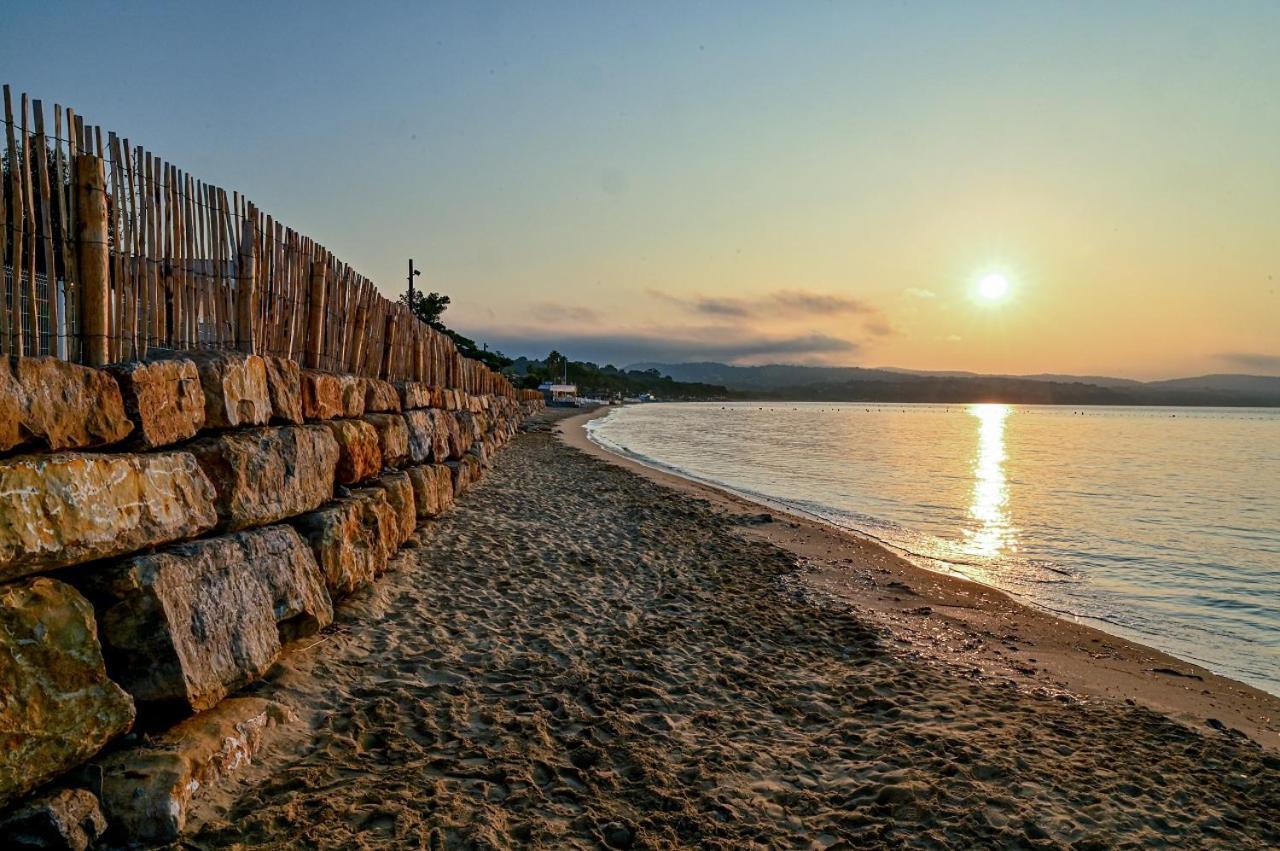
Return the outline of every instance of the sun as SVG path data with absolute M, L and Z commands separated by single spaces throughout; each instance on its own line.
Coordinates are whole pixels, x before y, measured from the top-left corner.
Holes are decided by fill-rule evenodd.
M 977 293 L 982 300 L 990 302 L 996 302 L 1002 300 L 1008 293 L 1010 285 L 1006 276 L 997 272 L 993 272 L 983 275 L 978 282 Z

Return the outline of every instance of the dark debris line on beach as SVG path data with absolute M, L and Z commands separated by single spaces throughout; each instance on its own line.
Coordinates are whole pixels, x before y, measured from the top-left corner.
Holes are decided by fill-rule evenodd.
M 568 448 L 545 432 L 522 435 L 499 457 L 488 478 L 431 528 L 371 600 L 347 612 L 324 652 L 294 662 L 258 691 L 292 704 L 317 727 L 306 743 L 266 753 L 268 774 L 188 840 L 189 847 L 306 845 L 328 847 L 819 847 L 1265 847 L 1280 844 L 1280 776 L 1275 759 L 1222 737 L 1211 738 L 1138 708 L 1060 703 L 896 655 L 874 630 L 851 615 L 808 606 L 780 590 L 795 561 L 781 550 L 736 536 L 732 521 L 699 502 Z

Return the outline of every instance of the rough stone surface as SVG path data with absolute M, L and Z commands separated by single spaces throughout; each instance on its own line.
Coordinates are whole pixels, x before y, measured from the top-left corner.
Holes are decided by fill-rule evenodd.
M 115 566 L 86 574 L 80 584 L 100 611 L 101 635 L 110 672 L 139 703 L 192 711 L 210 708 L 231 692 L 262 676 L 276 662 L 283 640 L 313 633 L 333 621 L 331 603 L 311 552 L 292 527 L 280 525 L 175 545 L 157 553 L 134 557 Z
M 417 527 L 415 493 L 411 480 L 407 473 L 400 471 L 387 471 L 370 483 L 370 487 L 385 490 L 387 501 L 397 516 L 399 533 L 396 540 L 396 547 L 402 546 L 412 535 Z
M 247 430 L 197 440 L 188 447 L 213 485 L 219 525 L 226 530 L 237 530 L 272 523 L 316 508 L 332 496 L 339 451 L 338 445 L 329 429 L 321 424 Z
M 397 466 L 409 458 L 409 431 L 403 415 L 394 414 L 366 414 L 364 420 L 372 425 L 378 432 L 378 438 L 383 464 L 389 466 Z
M 273 414 L 265 362 L 260 356 L 234 352 L 193 351 L 185 354 L 196 363 L 205 400 L 206 426 L 212 428 L 235 428 L 267 424 Z
M 63 453 L 0 460 L 0 581 L 41 570 L 104 558 L 201 534 L 215 526 L 214 489 L 189 452 L 174 451 L 138 455 Z
M 49 357 L 11 358 L 12 381 L 0 380 L 0 392 L 9 394 L 8 401 L 0 401 L 0 449 L 30 443 L 53 451 L 104 446 L 124 440 L 134 428 L 126 414 L 119 386 L 108 372 Z M 15 407 L 18 415 L 18 443 L 3 444 L 12 439 L 12 418 Z
M 5 452 L 21 444 L 23 440 L 20 429 L 22 406 L 22 396 L 19 384 L 13 374 L 8 358 L 0 358 L 0 452 Z
M 416 382 L 400 382 L 394 386 L 398 392 L 402 411 L 431 407 L 433 396 L 433 388 L 428 385 Z
M 106 675 L 92 606 L 72 586 L 47 578 L 35 578 L 0 586 L 0 807 L 94 755 L 111 739 L 129 730 L 135 717 L 133 700 Z
M 410 460 L 414 463 L 423 463 L 444 460 L 448 455 L 449 449 L 447 432 L 443 428 L 443 424 L 438 411 L 432 410 L 410 410 L 403 414 L 408 431 L 408 444 Z
M 448 466 L 441 465 L 422 465 L 408 468 L 406 472 L 409 476 L 413 488 L 417 517 L 436 517 L 452 506 L 454 498 L 452 472 Z
M 365 379 L 356 376 L 343 374 L 338 376 L 341 391 L 342 409 L 342 417 L 357 418 L 363 415 L 365 408 Z
M 343 395 L 343 388 L 338 376 L 315 370 L 301 370 L 303 411 L 306 420 L 324 420 L 344 416 Z
M 136 361 L 110 365 L 104 368 L 117 382 L 123 401 L 125 412 L 134 425 L 133 443 L 143 448 L 154 448 L 169 445 L 195 436 L 205 423 L 205 401 L 198 370 L 194 362 L 183 357 L 149 362 Z
M 246 697 L 227 699 L 214 708 L 187 719 L 138 748 L 120 752 L 102 760 L 100 796 L 113 830 L 137 844 L 171 843 L 181 837 L 192 798 L 208 787 L 213 787 L 250 762 L 260 750 L 270 728 L 298 720 L 286 706 L 268 700 Z
M 465 411 L 440 414 L 443 421 L 449 437 L 449 459 L 458 460 L 467 452 L 475 438 L 475 423 L 473 415 Z
M 101 811 L 97 797 L 85 789 L 64 788 L 41 796 L 0 819 L 0 835 L 5 843 L 4 848 L 25 851 L 39 849 L 65 849 L 69 851 L 85 851 L 105 833 L 107 823 Z
M 263 356 L 272 411 L 271 420 L 276 423 L 301 424 L 304 420 L 301 370 L 297 362 L 290 359 L 273 356 Z
M 401 410 L 401 398 L 395 386 L 388 382 L 380 379 L 367 378 L 363 379 L 365 387 L 365 402 L 364 409 L 366 413 L 391 412 L 397 412 Z
M 335 481 L 339 484 L 348 485 L 363 481 L 378 474 L 383 464 L 378 430 L 370 423 L 357 419 L 336 419 L 323 422 L 322 426 L 328 429 L 336 441 L 339 449 L 339 458 L 336 470 Z
M 399 529 L 398 520 L 382 489 L 359 489 L 350 496 L 333 502 L 319 510 L 294 519 L 293 524 L 312 548 L 330 594 L 335 599 L 346 596 L 371 582 L 385 570 L 388 557 L 396 548 Z

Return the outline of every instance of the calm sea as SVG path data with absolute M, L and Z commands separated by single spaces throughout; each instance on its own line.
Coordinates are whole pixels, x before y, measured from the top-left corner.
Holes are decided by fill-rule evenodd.
M 1272 409 L 1217 409 L 1013 406 L 993 405 L 710 404 L 629 405 L 589 424 L 592 440 L 613 451 L 877 538 L 924 567 L 952 572 L 1004 590 L 1022 600 L 1157 648 L 1280 695 L 1280 411 Z

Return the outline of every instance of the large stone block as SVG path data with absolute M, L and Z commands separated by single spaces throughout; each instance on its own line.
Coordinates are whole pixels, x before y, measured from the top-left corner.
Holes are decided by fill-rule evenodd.
M 219 525 L 225 530 L 237 530 L 271 523 L 315 509 L 332 496 L 339 451 L 338 444 L 328 428 L 322 424 L 255 429 L 199 439 L 188 447 L 213 485 Z
M 408 410 L 432 407 L 432 388 L 428 385 L 416 382 L 400 382 L 395 385 L 399 395 L 401 410 Z
M 364 409 L 366 413 L 397 412 L 401 411 L 401 400 L 396 388 L 390 383 L 380 379 L 364 378 L 365 398 Z
M 62 453 L 0 460 L 0 581 L 47 569 L 113 556 L 201 534 L 215 526 L 214 489 L 190 453 L 177 451 L 138 455 Z
M 134 444 L 144 448 L 154 448 L 169 445 L 195 436 L 205 423 L 205 399 L 197 366 L 191 359 L 176 358 L 149 362 L 135 361 L 110 365 L 104 369 L 115 378 L 122 396 L 125 412 L 134 425 Z
M 335 482 L 347 485 L 363 481 L 379 473 L 383 463 L 378 430 L 370 423 L 356 419 L 336 419 L 323 422 L 322 426 L 328 429 L 336 441 L 339 449 L 339 459 L 337 464 Z
M 416 505 L 414 488 L 407 473 L 399 471 L 387 471 L 370 483 L 370 488 L 378 488 L 385 491 L 387 501 L 397 516 L 399 533 L 395 542 L 397 547 L 403 545 L 412 535 L 416 529 Z
M 41 795 L 0 819 L 0 835 L 7 843 L 4 847 L 13 851 L 35 851 L 39 849 L 65 849 L 69 851 L 85 851 L 105 834 L 107 824 L 95 795 L 83 788 L 64 788 Z
M 273 356 L 263 356 L 271 405 L 273 422 L 291 424 L 302 424 L 304 420 L 301 369 L 297 362 L 290 359 Z
M 206 425 L 211 428 L 235 428 L 268 424 L 272 414 L 271 396 L 268 388 L 266 364 L 260 356 L 234 352 L 193 351 L 185 354 L 196 362 L 205 399 Z
M 399 522 L 382 489 L 361 489 L 318 510 L 294 519 L 293 524 L 311 547 L 324 578 L 326 587 L 333 599 L 341 598 L 370 583 L 386 569 L 387 560 L 398 546 Z
M 22 408 L 22 396 L 20 386 L 13 374 L 8 358 L 0 358 L 0 452 L 5 452 L 21 444 L 23 440 L 20 428 Z
M 377 430 L 379 443 L 383 464 L 389 466 L 396 466 L 407 460 L 409 453 L 409 432 L 403 415 L 393 414 L 366 414 L 364 420 L 372 425 Z
M 174 545 L 158 553 L 133 557 L 111 567 L 86 573 L 79 583 L 100 611 L 101 635 L 110 672 L 139 703 L 184 710 L 209 709 L 228 694 L 262 676 L 275 663 L 283 642 L 317 631 L 332 622 L 331 603 L 311 551 L 292 527 L 280 525 Z
M 452 472 L 449 467 L 441 464 L 410 467 L 406 471 L 413 486 L 416 512 L 418 517 L 436 517 L 452 506 L 454 498 Z
M 110 739 L 127 731 L 134 721 L 134 701 L 106 675 L 92 607 L 72 586 L 47 578 L 36 578 L 0 586 L 0 807 L 96 754 Z
M 415 463 L 421 463 L 446 460 L 450 451 L 447 427 L 444 421 L 445 416 L 442 412 L 434 410 L 410 410 L 403 414 L 408 431 L 409 441 L 409 457 Z
M 308 420 L 324 420 L 344 416 L 342 383 L 336 375 L 315 370 L 303 370 L 301 375 L 303 408 L 304 417 Z
M 458 460 L 466 453 L 478 435 L 474 415 L 467 411 L 459 411 L 442 415 L 449 435 L 449 459 Z
M 54 451 L 104 446 L 124 440 L 134 428 L 126 414 L 119 386 L 110 373 L 50 357 L 11 358 L 12 376 L 9 382 L 0 377 L 0 439 L 0 449 L 26 444 L 34 444 Z M 18 415 L 18 442 L 13 443 L 12 420 L 15 407 Z
M 229 698 L 213 708 L 187 719 L 135 749 L 121 751 L 101 760 L 99 796 L 112 828 L 132 844 L 147 846 L 177 841 L 185 826 L 190 805 L 196 795 L 225 781 L 233 773 L 252 762 L 274 726 L 296 722 L 296 716 L 284 705 L 256 697 Z
M 342 405 L 343 411 L 342 416 L 349 418 L 357 418 L 363 415 L 365 408 L 365 379 L 356 376 L 343 374 L 338 377 L 341 390 Z

